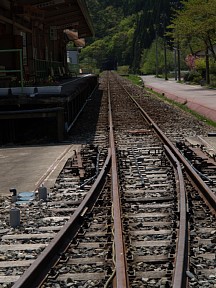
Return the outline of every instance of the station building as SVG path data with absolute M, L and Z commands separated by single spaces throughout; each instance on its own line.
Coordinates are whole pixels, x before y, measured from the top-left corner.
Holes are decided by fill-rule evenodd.
M 0 87 L 7 86 L 9 81 L 21 81 L 23 76 L 24 82 L 33 81 L 40 81 L 51 75 L 65 74 L 68 72 L 66 46 L 69 41 L 74 40 L 79 45 L 83 38 L 88 37 L 93 35 L 93 27 L 86 4 L 84 0 L 52 0 L 48 1 L 34 0 L 17 0 L 13 1 L 5 0 L 0 0 L 0 72 Z
M 49 0 L 45 1 L 39 0 L 0 0 L 0 135 L 0 144 L 6 142 L 16 142 L 17 137 L 20 133 L 20 127 L 22 127 L 22 134 L 27 128 L 27 122 L 31 122 L 32 126 L 38 125 L 40 118 L 55 118 L 57 130 L 57 138 L 60 140 L 64 138 L 65 128 L 70 126 L 76 116 L 76 114 L 86 99 L 88 93 L 95 85 L 95 77 L 80 79 L 73 83 L 72 79 L 77 73 L 70 71 L 67 61 L 68 56 L 67 51 L 67 45 L 69 41 L 73 41 L 75 47 L 84 46 L 86 37 L 91 37 L 94 33 L 93 26 L 85 0 Z

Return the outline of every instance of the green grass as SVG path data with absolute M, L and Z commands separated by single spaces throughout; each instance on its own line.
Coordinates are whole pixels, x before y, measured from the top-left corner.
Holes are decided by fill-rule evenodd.
M 143 82 L 140 76 L 131 74 L 126 75 L 124 77 L 126 78 L 136 85 L 141 86 L 143 86 Z
M 199 120 L 206 123 L 207 125 L 211 126 L 216 127 L 216 122 L 213 121 L 188 108 L 188 107 L 184 105 L 186 104 L 182 104 L 175 101 L 166 97 L 163 95 L 152 90 L 148 88 L 145 88 L 147 91 L 155 95 L 159 98 L 168 103 L 174 106 L 176 106 L 181 109 L 188 113 L 189 113 Z
M 182 104 L 173 100 L 168 98 L 161 94 L 156 92 L 151 89 L 145 87 L 146 91 L 147 91 L 153 94 L 162 100 L 174 106 L 176 106 L 186 112 L 192 115 L 199 120 L 206 123 L 208 125 L 214 127 L 216 127 L 216 122 L 213 121 L 188 108 L 185 104 Z M 143 82 L 140 76 L 138 75 L 129 74 L 127 75 L 121 75 L 126 78 L 136 85 L 141 86 L 143 86 Z

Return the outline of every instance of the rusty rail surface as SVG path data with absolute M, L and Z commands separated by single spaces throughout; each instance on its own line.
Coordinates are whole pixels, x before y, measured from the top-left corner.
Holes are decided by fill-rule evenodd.
M 84 216 L 91 211 L 104 185 L 106 180 L 106 176 L 110 169 L 111 161 L 111 152 L 109 148 L 107 157 L 102 169 L 87 195 L 74 213 L 68 221 L 53 239 L 49 245 L 44 249 L 40 255 L 24 273 L 14 284 L 11 288 L 35 288 L 41 285 L 50 270 L 58 261 L 60 256 L 66 249 L 70 244 L 73 238 L 78 232 L 81 226 L 84 221 Z
M 188 255 L 189 239 L 189 235 L 187 215 L 187 207 L 186 194 L 184 184 L 184 180 L 181 167 L 179 162 L 169 148 L 165 144 L 164 148 L 168 157 L 172 163 L 176 170 L 176 177 L 177 189 L 179 196 L 179 210 L 178 208 L 179 216 L 179 227 L 178 236 L 177 249 L 174 273 L 172 287 L 179 288 L 185 288 L 187 281 L 186 272 L 188 265 Z
M 179 162 L 182 163 L 187 174 L 188 175 L 201 196 L 212 213 L 212 214 L 216 215 L 216 197 L 209 187 L 206 184 L 197 174 L 185 158 L 174 145 L 154 122 L 133 97 L 124 87 L 124 86 L 120 84 L 124 89 L 132 101 L 139 109 L 141 113 L 146 120 L 149 124 L 155 131 L 164 144 L 165 149 L 169 155 L 173 155 L 171 160 L 176 167 L 178 172 L 179 182 L 180 201 L 179 232 L 179 237 L 177 247 L 177 252 L 175 264 L 175 270 L 173 280 L 173 288 L 186 288 L 187 284 L 186 270 L 188 266 L 188 232 L 188 223 L 186 205 L 186 197 L 184 189 L 184 182 L 181 169 Z
M 112 200 L 113 204 L 114 224 L 114 239 L 115 251 L 116 279 L 116 283 L 118 288 L 125 288 L 129 287 L 129 283 L 127 269 L 126 253 L 125 248 L 123 236 L 122 220 L 121 213 L 120 193 L 119 192 L 118 177 L 115 145 L 113 127 L 112 116 L 112 112 L 110 95 L 110 91 L 109 80 L 108 82 L 108 87 L 109 109 L 109 114 L 110 136 L 109 134 L 110 140 L 110 146 L 112 157 L 111 171 L 112 173 Z
M 201 196 L 212 213 L 212 214 L 216 215 L 216 196 L 206 184 L 194 170 L 185 158 L 174 145 L 154 122 L 142 108 L 134 98 L 125 90 L 131 99 L 136 105 L 140 110 L 140 111 L 147 121 L 154 129 L 158 135 L 165 145 L 167 145 L 180 162 L 184 165 L 185 169 L 185 170 L 193 183 L 197 188 Z

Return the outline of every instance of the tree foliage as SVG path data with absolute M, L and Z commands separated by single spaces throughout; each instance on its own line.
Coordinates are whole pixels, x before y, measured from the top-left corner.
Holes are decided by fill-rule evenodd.
M 176 42 L 179 41 L 184 46 L 186 42 L 190 47 L 192 52 L 194 51 L 193 47 L 199 47 L 200 50 L 209 48 L 216 61 L 216 56 L 213 48 L 213 44 L 216 40 L 216 0 L 190 0 L 188 1 L 182 1 L 183 8 L 177 11 L 176 16 L 172 21 L 170 27 L 172 30 L 171 34 Z
M 135 26 L 135 15 L 132 15 L 125 18 L 121 16 L 118 23 L 119 24 L 109 28 L 107 27 L 105 28 L 109 30 L 109 32 L 104 33 L 104 38 L 96 37 L 94 42 L 90 45 L 83 49 L 80 55 L 81 62 L 87 57 L 93 57 L 97 62 L 97 66 L 100 68 L 103 62 L 107 59 L 113 58 L 116 59 L 119 65 L 125 65 L 130 63 L 131 59 L 131 54 L 133 37 Z
M 143 2 L 142 10 L 139 13 L 137 19 L 137 23 L 133 41 L 133 60 L 131 64 L 131 71 L 137 73 L 140 71 L 140 65 L 141 57 L 143 49 L 149 49 L 152 43 L 157 36 L 163 36 L 165 32 L 166 26 L 168 25 L 171 14 L 171 5 L 169 0 L 147 0 Z
M 195 51 L 209 49 L 216 60 L 214 45 L 216 41 L 216 0 L 117 0 L 86 0 L 88 6 L 92 17 L 95 29 L 95 38 L 87 40 L 87 46 L 82 51 L 80 55 L 80 60 L 93 59 L 99 69 L 102 66 L 103 62 L 111 58 L 116 59 L 119 65 L 126 65 L 130 67 L 130 72 L 137 73 L 153 73 L 155 70 L 155 39 L 158 38 L 158 46 L 159 72 L 162 72 L 164 68 L 164 52 L 163 41 L 166 34 L 167 50 L 167 68 L 174 69 L 170 64 L 174 58 L 174 51 L 171 50 L 178 43 L 181 49 L 181 59 L 185 59 L 186 54 L 194 54 Z M 211 70 L 211 59 L 210 62 L 209 60 Z M 169 41 L 172 37 L 173 41 Z
M 164 61 L 164 39 L 162 38 L 158 38 L 158 39 L 153 41 L 149 49 L 144 49 L 142 53 L 141 60 L 141 64 L 140 71 L 144 74 L 155 74 L 156 72 L 156 52 L 157 54 L 158 62 L 158 67 L 157 65 L 158 73 L 163 75 L 165 66 Z M 175 52 L 170 49 L 166 48 L 167 58 L 167 70 L 170 71 L 175 71 L 174 53 Z M 157 40 L 157 52 L 156 51 L 156 42 Z

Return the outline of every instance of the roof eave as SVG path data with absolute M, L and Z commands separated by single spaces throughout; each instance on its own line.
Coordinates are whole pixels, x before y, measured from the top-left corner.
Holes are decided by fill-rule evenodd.
M 87 7 L 85 0 L 77 0 L 78 6 L 79 4 L 80 9 L 82 12 L 86 22 L 88 26 L 91 33 L 92 34 L 87 36 L 94 36 L 95 34 L 95 33 L 92 21 Z

